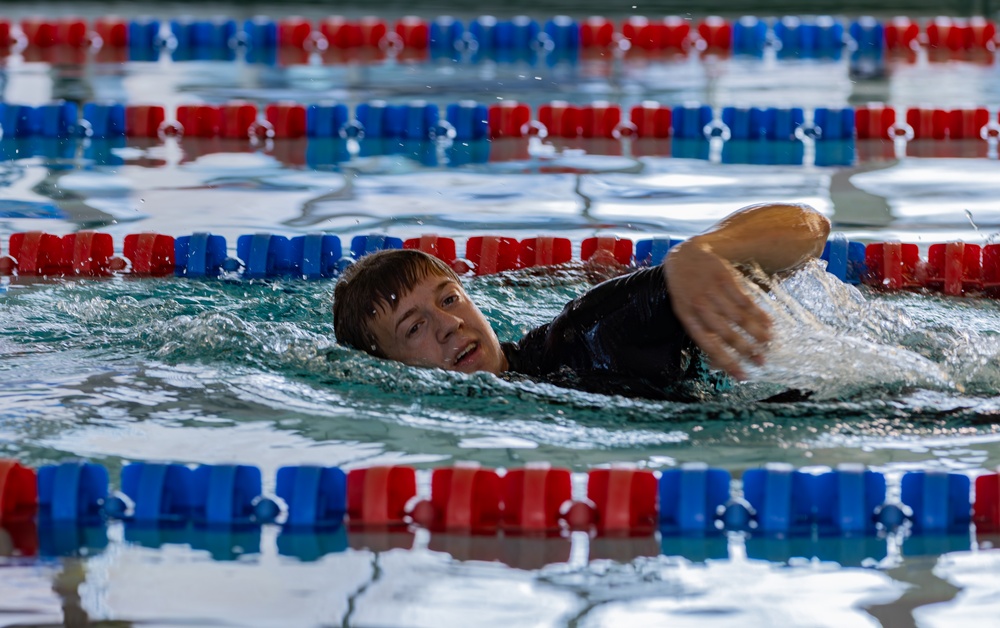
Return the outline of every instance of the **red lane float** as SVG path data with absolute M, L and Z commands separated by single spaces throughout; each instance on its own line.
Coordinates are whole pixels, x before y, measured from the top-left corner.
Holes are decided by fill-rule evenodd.
M 928 288 L 942 291 L 947 295 L 958 296 L 966 292 L 982 290 L 983 284 L 981 274 L 981 246 L 959 242 L 950 242 L 945 244 L 930 245 L 928 253 L 927 274 L 924 284 Z
M 997 28 L 995 23 L 980 16 L 969 17 L 967 28 L 967 45 L 973 48 L 977 48 L 985 50 L 995 50 L 997 38 Z
M 165 120 L 165 109 L 161 106 L 128 105 L 125 114 L 126 136 L 140 138 L 153 138 L 158 137 L 161 127 Z
M 549 137 L 570 138 L 575 138 L 580 136 L 582 130 L 581 125 L 581 108 L 564 101 L 554 101 L 540 106 L 538 112 L 538 120 L 547 129 Z
M 669 138 L 672 131 L 672 112 L 671 108 L 654 101 L 645 101 L 634 106 L 630 113 L 630 119 L 636 130 L 636 135 L 640 138 Z
M 572 258 L 572 246 L 569 238 L 541 236 L 523 240 L 520 245 L 519 258 L 521 267 L 548 266 L 569 263 Z
M 867 275 L 864 279 L 864 283 L 876 288 L 888 290 L 896 290 L 918 288 L 920 284 L 917 278 L 917 268 L 919 261 L 919 252 L 916 244 L 905 244 L 897 242 L 869 244 L 866 248 L 866 259 Z
M 291 16 L 286 18 L 280 19 L 277 23 L 277 42 L 279 46 L 284 47 L 304 48 L 312 33 L 312 26 L 309 21 L 301 17 L 295 16 Z
M 918 24 L 906 17 L 898 16 L 891 19 L 884 27 L 884 39 L 886 48 L 891 52 L 901 52 L 909 51 L 917 45 L 920 34 L 920 28 Z
M 379 49 L 388 32 L 387 22 L 379 18 L 371 16 L 362 17 L 355 21 L 350 20 L 343 16 L 334 15 L 326 18 L 320 22 L 320 32 L 326 39 L 331 47 L 340 49 L 363 48 Z
M 977 533 L 995 533 L 1000 532 L 1000 473 L 977 476 L 975 483 L 975 492 L 976 498 L 973 507 L 973 521 L 976 526 Z
M 121 268 L 114 259 L 114 247 L 113 240 L 110 234 L 86 231 L 66 235 L 62 238 L 64 258 L 71 274 L 81 276 L 103 276 L 110 275 L 112 271 Z
M 29 17 L 22 20 L 21 28 L 30 46 L 45 48 L 61 45 L 77 48 L 85 47 L 90 45 L 90 38 L 86 22 L 79 18 L 69 17 L 54 19 L 39 17 Z
M 941 16 L 933 19 L 926 25 L 925 32 L 928 46 L 932 48 L 944 48 L 954 52 L 966 51 L 975 49 L 988 50 L 993 50 L 996 33 L 996 27 L 994 23 L 982 17 L 975 17 L 968 20 Z
M 37 480 L 36 473 L 33 469 L 22 466 L 18 461 L 7 459 L 0 459 L 0 523 L 8 523 L 20 521 L 33 517 L 37 508 Z
M 613 24 L 609 19 L 598 16 L 587 17 L 581 25 L 580 38 L 581 36 L 581 47 L 585 49 L 590 48 L 607 48 L 612 44 L 615 38 L 615 29 Z
M 11 234 L 9 241 L 9 249 L 10 255 L 14 260 L 18 274 L 40 276 L 55 276 L 65 274 L 67 268 L 64 260 L 62 239 L 58 236 L 36 231 L 32 232 Z
M 83 231 L 61 237 L 37 231 L 11 234 L 9 242 L 9 249 L 14 268 L 19 275 L 32 276 L 61 276 L 65 275 L 86 276 L 107 276 L 124 267 L 123 261 L 114 257 L 113 239 L 110 234 L 90 231 Z
M 726 19 L 716 16 L 709 16 L 702 20 L 697 27 L 697 32 L 700 38 L 704 42 L 706 51 L 726 52 L 730 51 L 732 47 L 732 26 Z
M 271 125 L 276 139 L 292 139 L 305 137 L 307 132 L 306 125 L 306 109 L 303 105 L 292 102 L 281 102 L 267 105 L 265 109 L 265 117 Z
M 520 268 L 520 244 L 516 239 L 498 236 L 475 236 L 469 238 L 466 245 L 466 257 L 474 266 L 475 275 L 493 274 Z
M 437 258 L 454 267 L 457 256 L 455 239 L 442 237 L 432 234 L 427 234 L 419 237 L 405 240 L 403 244 L 403 249 L 414 249 L 422 251 Z M 463 273 L 469 269 L 463 269 Z
M 248 138 L 250 126 L 257 120 L 257 107 L 251 103 L 242 101 L 234 101 L 221 105 L 182 105 L 177 108 L 177 121 L 183 129 L 184 135 L 203 138 L 217 137 L 233 139 L 243 139 Z
M 599 101 L 581 107 L 580 114 L 580 123 L 582 138 L 602 138 L 613 139 L 618 131 L 621 120 L 621 109 L 619 105 L 603 101 Z
M 989 113 L 987 109 L 982 107 L 974 109 L 960 109 L 949 111 L 948 133 L 951 139 L 981 139 L 982 129 L 989 124 Z
M 416 16 L 406 16 L 397 21 L 394 27 L 394 31 L 405 49 L 414 50 L 424 50 L 428 48 L 429 44 L 429 27 L 426 21 Z
M 982 252 L 982 276 L 984 293 L 988 296 L 996 298 L 1000 296 L 1000 244 L 990 244 L 984 246 Z
M 402 466 L 383 466 L 351 470 L 347 477 L 347 513 L 352 526 L 374 526 L 385 527 L 406 525 L 408 516 L 407 505 L 416 496 L 416 477 L 414 468 Z
M 985 108 L 948 110 L 938 109 L 933 109 L 909 108 L 906 113 L 906 122 L 914 131 L 913 139 L 929 139 L 942 140 L 947 138 L 954 139 L 981 139 L 981 131 L 989 122 L 989 111 Z
M 587 494 L 590 505 L 590 523 L 600 535 L 646 535 L 654 532 L 657 522 L 657 480 L 652 471 L 627 468 L 595 469 L 589 472 Z M 581 521 L 571 521 L 571 526 L 578 527 Z
M 495 139 L 508 137 L 516 138 L 526 136 L 525 127 L 531 120 L 531 112 L 528 105 L 514 101 L 503 101 L 488 108 L 488 122 L 491 139 Z
M 495 470 L 482 468 L 476 463 L 457 463 L 454 467 L 436 469 L 432 472 L 431 485 L 431 500 L 418 502 L 413 510 L 413 519 L 422 526 L 432 531 L 484 533 L 495 532 L 501 523 L 502 515 L 502 480 Z
M 102 47 L 125 48 L 128 44 L 128 23 L 125 19 L 115 16 L 96 17 L 93 24 L 93 31 L 101 40 Z
M 136 275 L 151 276 L 164 276 L 173 274 L 175 270 L 175 239 L 170 236 L 152 233 L 126 235 L 124 242 L 123 255 L 131 264 L 131 273 Z
M 889 129 L 896 123 L 896 114 L 895 110 L 880 103 L 871 103 L 855 110 L 855 118 L 856 135 L 858 139 L 887 139 L 889 135 Z
M 508 470 L 503 478 L 503 526 L 508 533 L 535 534 L 550 534 L 561 530 L 562 513 L 564 506 L 572 500 L 571 474 L 569 470 L 552 468 L 547 464 L 528 464 L 524 468 Z
M 177 108 L 176 115 L 177 121 L 183 129 L 183 134 L 190 137 L 218 137 L 221 124 L 221 112 L 219 108 L 211 105 L 182 105 Z
M 344 16 L 329 16 L 321 21 L 319 25 L 319 29 L 331 48 L 345 49 L 359 47 L 362 45 L 362 36 L 360 27 L 356 23 L 348 21 Z
M 599 264 L 617 264 L 626 266 L 632 263 L 633 245 L 632 240 L 611 236 L 603 236 L 601 237 L 593 237 L 584 239 L 581 244 L 581 260 Z

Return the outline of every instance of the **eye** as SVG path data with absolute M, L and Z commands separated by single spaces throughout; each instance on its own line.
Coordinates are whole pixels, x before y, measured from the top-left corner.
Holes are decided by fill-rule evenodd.
M 412 325 L 406 333 L 406 338 L 410 338 L 414 336 L 418 332 L 420 327 L 420 323 L 416 323 Z
M 449 305 L 458 301 L 460 297 L 456 294 L 450 294 L 444 298 L 443 303 L 445 305 Z

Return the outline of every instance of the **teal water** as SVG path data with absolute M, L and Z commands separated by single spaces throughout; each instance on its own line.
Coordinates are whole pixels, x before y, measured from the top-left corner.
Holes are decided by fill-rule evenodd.
M 406 368 L 337 347 L 331 331 L 332 282 L 157 279 L 0 280 L 0 454 L 35 466 L 80 457 L 108 466 L 115 487 L 121 467 L 131 461 L 238 462 L 260 466 L 269 491 L 278 466 L 296 464 L 338 465 L 346 469 L 392 463 L 415 465 L 426 493 L 429 469 L 462 460 L 508 468 L 542 460 L 583 473 L 594 467 L 627 462 L 655 470 L 698 460 L 739 474 L 771 461 L 815 469 L 857 462 L 886 473 L 893 488 L 905 470 L 946 469 L 976 476 L 999 466 L 1000 301 L 912 293 L 884 294 L 844 286 L 815 264 L 756 296 L 774 312 L 778 334 L 766 363 L 745 383 L 705 392 L 703 403 L 681 404 L 593 395 L 535 383 Z M 697 539 L 488 539 L 417 534 L 396 539 L 351 534 L 290 537 L 269 525 L 256 536 L 144 535 L 116 523 L 82 557 L 33 559 L 11 556 L 9 538 L 0 533 L 0 624 L 33 625 L 108 620 L 156 625 L 351 626 L 529 625 L 566 626 L 775 624 L 797 626 L 982 624 L 997 613 L 999 556 L 985 537 L 872 539 L 869 543 L 800 543 L 733 536 L 719 544 Z M 912 143 L 905 151 L 843 167 L 748 165 L 665 157 L 641 157 L 627 144 L 610 157 L 581 144 L 535 141 L 526 160 L 428 168 L 403 155 L 360 157 L 321 171 L 285 163 L 283 146 L 169 141 L 117 149 L 118 165 L 95 163 L 92 146 L 67 159 L 26 158 L 0 163 L 0 255 L 11 233 L 38 229 L 60 234 L 86 228 L 112 233 L 119 248 L 125 235 L 149 230 L 178 236 L 208 230 L 228 238 L 264 230 L 288 236 L 323 231 L 349 237 L 380 230 L 403 238 L 431 232 L 458 238 L 491 232 L 521 238 L 542 234 L 570 237 L 577 257 L 581 239 L 598 234 L 691 236 L 742 205 L 768 200 L 809 202 L 851 239 L 918 242 L 992 242 L 1000 230 L 997 162 L 977 145 L 971 159 L 950 145 Z M 880 79 L 858 80 L 843 62 L 636 60 L 565 67 L 412 65 L 264 67 L 235 63 L 59 64 L 13 56 L 3 66 L 5 101 L 32 104 L 66 96 L 164 104 L 243 97 L 259 102 L 430 98 L 444 104 L 465 97 L 527 101 L 612 99 L 626 106 L 648 97 L 672 104 L 693 100 L 719 105 L 842 106 L 878 99 L 896 106 L 997 106 L 997 64 L 915 62 L 892 65 Z M 505 341 L 547 320 L 599 278 L 577 265 L 552 273 L 469 279 L 466 286 Z M 812 391 L 809 401 L 771 404 L 758 401 L 788 387 Z

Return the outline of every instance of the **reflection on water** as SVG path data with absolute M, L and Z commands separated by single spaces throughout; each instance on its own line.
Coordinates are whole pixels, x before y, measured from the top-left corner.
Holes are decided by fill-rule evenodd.
M 379 464 L 440 465 L 463 459 L 506 468 L 543 460 L 581 470 L 611 461 L 631 460 L 652 468 L 703 459 L 738 472 L 772 459 L 804 466 L 858 461 L 892 475 L 915 467 L 978 471 L 1000 463 L 1000 436 L 992 421 L 997 373 L 975 366 L 997 328 L 993 302 L 873 294 L 835 283 L 816 265 L 772 288 L 788 320 L 777 327 L 807 344 L 811 336 L 839 346 L 839 359 L 820 366 L 796 362 L 808 358 L 776 345 L 771 364 L 753 380 L 701 405 L 602 397 L 538 384 L 407 368 L 344 350 L 331 342 L 329 285 L 294 281 L 243 282 L 121 279 L 13 285 L 4 299 L 2 336 L 5 411 L 0 412 L 0 452 L 34 465 L 77 455 L 104 463 L 114 475 L 129 460 L 165 460 L 195 463 L 243 462 L 260 466 L 268 484 L 282 465 L 319 464 L 349 468 Z M 409 549 L 372 553 L 364 547 L 390 547 L 358 536 L 291 538 L 268 526 L 259 538 L 209 540 L 181 532 L 155 535 L 111 527 L 104 542 L 82 541 L 96 555 L 24 584 L 40 602 L 4 607 L 37 621 L 52 614 L 113 609 L 115 617 L 189 623 L 224 609 L 228 620 L 266 626 L 270 611 L 317 624 L 316 613 L 367 622 L 426 625 L 452 617 L 455 602 L 502 582 L 509 603 L 482 610 L 487 625 L 529 615 L 590 625 L 695 614 L 761 620 L 777 610 L 807 626 L 806 601 L 825 589 L 831 626 L 873 616 L 886 621 L 929 603 L 955 599 L 955 588 L 932 575 L 934 556 L 970 550 L 970 539 L 921 549 L 908 541 L 896 555 L 885 540 L 869 539 L 863 547 L 738 538 L 718 547 L 670 540 L 574 539 L 575 546 L 547 540 L 533 550 L 505 540 L 431 536 L 406 542 Z M 585 273 L 566 271 L 553 277 L 483 278 L 467 283 L 503 337 L 514 337 L 588 287 Z M 770 392 L 781 376 L 817 392 L 817 399 L 793 404 L 758 404 L 752 400 Z M 735 580 L 783 595 L 764 606 L 730 604 L 724 592 Z M 207 599 L 194 590 L 214 571 L 230 584 Z M 248 587 L 269 589 L 258 605 L 229 606 Z M 164 588 L 193 601 L 182 610 L 162 605 Z M 74 590 L 64 587 L 73 569 L 84 569 L 88 583 Z M 289 607 L 287 580 L 305 603 Z M 889 349 L 899 352 L 899 363 L 884 358 Z M 665 598 L 664 582 L 677 590 Z M 145 589 L 146 577 L 162 584 Z M 904 595 L 899 583 L 916 584 Z
M 0 454 L 34 466 L 81 456 L 108 466 L 115 486 L 122 466 L 132 461 L 257 464 L 270 491 L 279 466 L 409 464 L 424 470 L 463 459 L 506 468 L 543 460 L 578 471 L 625 460 L 653 470 L 703 460 L 738 474 L 772 460 L 818 469 L 850 460 L 884 472 L 892 484 L 908 469 L 939 469 L 978 474 L 1000 465 L 1000 344 L 996 301 L 909 294 L 884 295 L 844 286 L 815 265 L 757 295 L 778 321 L 769 361 L 751 377 L 694 405 L 607 397 L 536 383 L 405 368 L 337 347 L 330 319 L 332 284 L 291 281 L 79 280 L 0 279 Z M 10 233 L 39 229 L 60 234 L 86 228 L 110 232 L 119 246 L 126 233 L 211 231 L 229 239 L 253 232 L 420 235 L 563 235 L 575 243 L 595 234 L 691 236 L 743 204 L 779 200 L 811 202 L 851 239 L 986 242 L 999 231 L 995 148 L 978 141 L 912 142 L 900 150 L 890 142 L 742 142 L 531 139 L 489 142 L 401 142 L 362 138 L 260 142 L 172 137 L 161 140 L 19 140 L 0 141 L 0 254 Z M 247 530 L 145 529 L 120 524 L 57 533 L 5 524 L 0 530 L 0 615 L 4 624 L 78 623 L 107 619 L 163 625 L 466 625 L 472 600 L 479 625 L 766 624 L 816 626 L 980 623 L 997 612 L 995 540 L 977 537 L 828 539 L 751 537 L 531 538 L 343 530 L 297 536 L 271 525 Z M 360 102 L 428 98 L 441 106 L 465 98 L 526 102 L 612 100 L 627 108 L 647 98 L 673 104 L 833 107 L 880 99 L 900 108 L 996 103 L 995 64 L 894 62 L 869 79 L 852 75 L 848 59 L 804 60 L 687 57 L 582 59 L 579 63 L 458 59 L 432 63 L 333 64 L 330 54 L 309 65 L 192 61 L 80 64 L 53 51 L 48 58 L 11 58 L 0 74 L 4 99 L 36 105 L 57 97 L 166 104 L 233 99 Z M 594 279 L 578 267 L 551 275 L 469 279 L 467 287 L 505 341 L 547 321 Z M 812 395 L 796 404 L 758 402 L 790 386 Z

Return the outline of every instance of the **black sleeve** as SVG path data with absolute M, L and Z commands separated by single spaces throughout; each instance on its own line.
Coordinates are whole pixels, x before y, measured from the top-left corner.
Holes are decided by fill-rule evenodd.
M 606 281 L 569 303 L 552 322 L 529 332 L 520 342 L 504 347 L 510 370 L 563 385 L 593 391 L 660 398 L 690 371 L 696 347 L 674 314 L 661 268 L 653 267 Z

